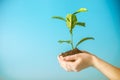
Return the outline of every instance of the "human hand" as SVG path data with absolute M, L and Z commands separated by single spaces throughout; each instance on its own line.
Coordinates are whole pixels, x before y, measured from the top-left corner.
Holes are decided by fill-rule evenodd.
M 77 54 L 64 57 L 61 56 L 61 54 L 58 58 L 58 60 L 62 68 L 63 68 L 67 71 L 73 71 L 77 72 L 83 69 L 93 65 L 93 55 L 85 51 L 81 51 L 84 53 L 81 53 Z
M 77 54 L 69 56 L 63 57 L 60 55 L 58 58 L 58 60 L 62 68 L 63 68 L 67 71 L 73 71 L 77 72 L 85 68 L 92 66 L 103 73 L 103 74 L 111 80 L 120 80 L 120 68 L 118 68 L 104 61 L 96 56 L 93 55 L 88 52 L 84 51 L 82 51 L 82 53 Z

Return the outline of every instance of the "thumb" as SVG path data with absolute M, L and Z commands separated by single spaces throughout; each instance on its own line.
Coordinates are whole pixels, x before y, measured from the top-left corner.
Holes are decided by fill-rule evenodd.
M 72 60 L 76 60 L 76 55 L 72 55 L 64 57 L 64 60 L 71 61 Z

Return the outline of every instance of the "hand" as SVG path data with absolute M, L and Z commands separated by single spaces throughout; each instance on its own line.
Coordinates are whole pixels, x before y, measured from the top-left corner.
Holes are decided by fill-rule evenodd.
M 62 68 L 63 68 L 67 71 L 73 71 L 77 72 L 83 69 L 93 65 L 93 55 L 85 51 L 81 51 L 84 53 L 81 53 L 69 56 L 65 57 L 59 56 L 58 59 L 59 62 Z
M 85 68 L 92 66 L 103 73 L 103 74 L 111 80 L 120 80 L 120 68 L 118 68 L 104 61 L 96 56 L 93 55 L 88 52 L 84 51 L 82 51 L 82 53 L 77 54 L 65 57 L 59 56 L 58 59 L 59 62 L 62 68 L 63 68 L 67 71 L 73 71 L 77 72 Z

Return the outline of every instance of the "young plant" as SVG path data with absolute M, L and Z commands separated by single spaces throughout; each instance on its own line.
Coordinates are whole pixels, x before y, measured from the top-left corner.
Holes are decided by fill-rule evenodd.
M 76 15 L 79 13 L 84 12 L 85 12 L 89 11 L 85 8 L 81 8 L 75 12 L 71 14 L 67 14 L 66 18 L 65 18 L 58 16 L 53 16 L 52 18 L 61 20 L 65 22 L 67 27 L 68 27 L 70 34 L 71 37 L 70 40 L 60 40 L 57 42 L 62 43 L 67 43 L 71 45 L 72 49 L 72 50 L 76 48 L 83 42 L 87 40 L 94 40 L 94 38 L 92 37 L 87 37 L 83 38 L 79 41 L 78 41 L 76 45 L 74 47 L 73 40 L 73 28 L 74 30 L 75 26 L 79 26 L 83 27 L 87 26 L 85 24 L 85 22 L 79 22 Z

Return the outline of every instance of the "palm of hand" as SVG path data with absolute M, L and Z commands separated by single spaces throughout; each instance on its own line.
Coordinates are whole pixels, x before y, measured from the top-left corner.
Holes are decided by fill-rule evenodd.
M 77 72 L 81 70 L 90 66 L 92 66 L 93 61 L 92 60 L 92 55 L 88 53 L 84 52 L 86 53 L 82 53 L 69 56 L 65 57 L 60 56 L 59 58 L 58 56 L 58 60 L 62 68 L 63 68 L 67 71 L 73 71 Z

